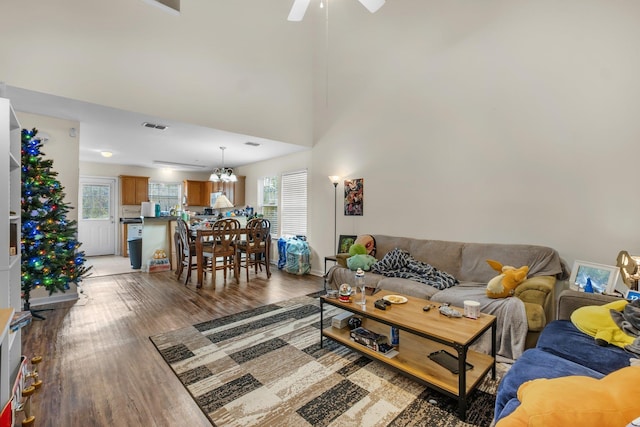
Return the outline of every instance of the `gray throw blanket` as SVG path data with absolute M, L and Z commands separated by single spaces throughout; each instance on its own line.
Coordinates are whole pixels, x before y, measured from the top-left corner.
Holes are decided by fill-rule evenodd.
M 431 301 L 449 303 L 454 306 L 463 307 L 465 300 L 472 300 L 480 302 L 480 312 L 496 316 L 496 352 L 498 356 L 498 361 L 512 362 L 521 356 L 525 349 L 525 341 L 528 331 L 528 324 L 524 304 L 519 298 L 513 297 L 498 299 L 493 299 L 486 296 L 486 284 L 467 284 L 463 283 L 455 287 L 439 292 L 432 297 Z M 490 354 L 491 344 L 491 334 L 488 330 L 471 348 L 477 351 Z
M 429 264 L 414 259 L 407 251 L 396 248 L 387 253 L 382 259 L 371 266 L 371 272 L 379 274 L 388 277 L 395 277 L 413 280 L 418 282 L 427 284 L 439 290 L 449 288 L 458 284 L 458 281 L 451 275 L 445 272 L 438 270 Z

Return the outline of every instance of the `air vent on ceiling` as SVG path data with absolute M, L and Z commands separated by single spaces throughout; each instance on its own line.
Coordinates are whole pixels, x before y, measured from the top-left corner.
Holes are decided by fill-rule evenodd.
M 262 145 L 260 143 L 248 141 L 249 142 L 245 142 L 245 145 L 247 145 L 255 147 Z
M 164 130 L 168 128 L 168 126 L 164 125 L 151 123 L 147 122 L 143 122 L 142 125 L 144 127 L 156 129 L 160 130 Z

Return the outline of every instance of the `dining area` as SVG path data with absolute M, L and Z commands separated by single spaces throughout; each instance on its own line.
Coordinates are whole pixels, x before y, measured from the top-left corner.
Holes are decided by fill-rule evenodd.
M 250 271 L 255 275 L 262 273 L 263 267 L 267 278 L 271 277 L 270 265 L 271 253 L 271 228 L 269 220 L 262 218 L 252 218 L 243 226 L 239 220 L 232 217 L 227 217 L 210 222 L 204 221 L 191 225 L 181 218 L 177 219 L 176 230 L 174 234 L 177 258 L 176 273 L 178 281 L 185 273 L 185 286 L 189 285 L 193 271 L 196 271 L 196 288 L 201 288 L 208 275 L 213 286 L 216 285 L 217 272 L 221 270 L 225 285 L 231 277 L 238 284 L 240 280 L 241 270 L 244 269 L 246 280 L 250 280 Z

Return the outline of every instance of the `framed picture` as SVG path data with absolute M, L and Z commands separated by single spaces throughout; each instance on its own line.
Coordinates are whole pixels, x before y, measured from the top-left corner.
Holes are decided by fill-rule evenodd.
M 340 235 L 339 238 L 338 244 L 337 253 L 348 253 L 350 248 L 354 243 L 357 237 L 358 236 L 352 235 Z
M 569 283 L 572 288 L 584 289 L 588 279 L 590 278 L 594 293 L 602 293 L 613 294 L 619 277 L 619 267 L 576 260 L 574 263 L 570 278 Z
M 349 179 L 344 181 L 344 216 L 363 216 L 363 177 L 358 179 Z

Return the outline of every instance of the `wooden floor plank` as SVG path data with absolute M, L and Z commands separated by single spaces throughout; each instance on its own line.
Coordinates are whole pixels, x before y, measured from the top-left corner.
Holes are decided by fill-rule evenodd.
M 271 279 L 266 279 L 266 274 L 251 275 L 249 283 L 242 276 L 239 284 L 229 279 L 225 285 L 220 271 L 215 289 L 209 278 L 202 289 L 195 289 L 195 280 L 187 287 L 175 278 L 174 272 L 148 274 L 136 273 L 89 278 L 84 281 L 82 298 L 77 302 L 54 305 L 55 310 L 41 313 L 46 317 L 46 321 L 35 321 L 23 329 L 23 353 L 27 356 L 42 355 L 44 360 L 38 367 L 43 386 L 31 399 L 37 427 L 136 426 L 210 426 L 208 421 L 149 340 L 149 336 L 185 327 L 190 325 L 317 291 L 323 289 L 323 279 L 315 276 L 296 276 L 274 269 Z

